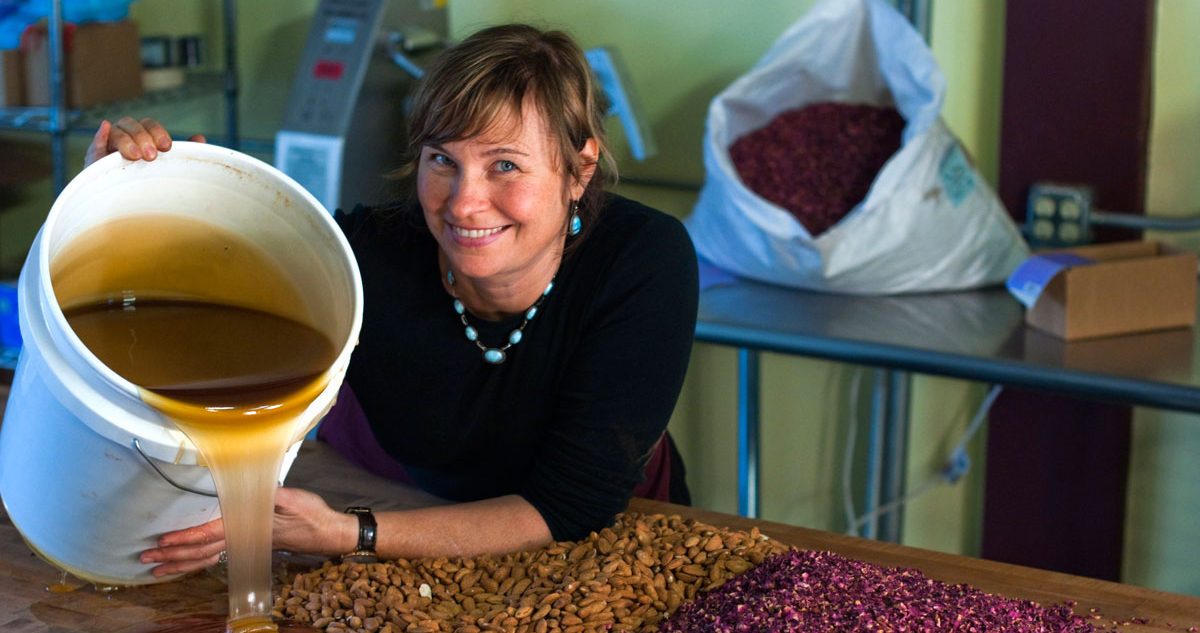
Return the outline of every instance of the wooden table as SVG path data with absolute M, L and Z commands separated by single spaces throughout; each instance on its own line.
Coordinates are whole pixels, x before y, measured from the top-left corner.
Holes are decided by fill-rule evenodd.
M 930 577 L 952 583 L 967 583 L 988 592 L 1050 604 L 1074 600 L 1081 615 L 1096 607 L 1105 618 L 1097 623 L 1145 618 L 1149 624 L 1120 627 L 1123 632 L 1156 631 L 1180 633 L 1200 624 L 1200 598 L 1165 593 L 1142 588 L 958 556 L 692 508 L 635 499 L 629 508 L 642 512 L 686 515 L 716 526 L 744 529 L 757 525 L 764 534 L 800 548 L 826 550 L 881 565 L 919 569 Z M 0 513 L 0 630 L 9 633 L 149 633 L 155 629 L 154 621 L 187 614 L 225 613 L 227 596 L 219 572 L 198 573 L 177 581 L 149 586 L 102 591 L 73 579 L 65 579 L 76 590 L 56 593 L 47 588 L 63 582 L 62 574 L 32 555 L 5 514 Z M 363 474 L 320 443 L 306 441 L 290 471 L 286 483 L 319 492 L 334 508 L 359 503 L 381 509 L 413 507 L 440 501 L 404 486 Z M 7 399 L 7 386 L 0 382 L 0 405 Z M 311 564 L 317 561 L 291 559 L 291 564 Z

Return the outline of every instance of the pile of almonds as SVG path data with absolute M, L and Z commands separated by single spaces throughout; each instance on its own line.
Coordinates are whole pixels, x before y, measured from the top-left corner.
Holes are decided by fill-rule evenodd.
M 576 542 L 559 542 L 540 549 L 501 556 L 400 560 L 367 564 L 326 562 L 322 567 L 298 574 L 281 589 L 272 615 L 331 633 L 349 631 L 392 633 L 477 633 L 488 631 L 547 633 L 627 632 L 652 631 L 681 604 L 719 586 L 773 554 L 787 551 L 789 547 L 759 534 L 757 527 L 747 531 L 724 530 L 677 516 L 624 513 L 613 525 Z

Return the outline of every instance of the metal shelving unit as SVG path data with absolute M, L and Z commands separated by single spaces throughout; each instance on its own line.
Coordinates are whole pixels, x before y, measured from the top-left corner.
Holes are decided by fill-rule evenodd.
M 63 65 L 63 23 L 62 0 L 52 0 L 48 25 L 50 73 L 49 81 L 51 106 L 0 108 L 0 130 L 21 130 L 48 133 L 51 140 L 53 187 L 56 195 L 66 186 L 66 150 L 68 134 L 93 134 L 96 128 L 91 122 L 102 117 L 101 112 L 119 107 L 122 112 L 137 111 L 140 107 L 188 99 L 223 92 L 225 108 L 225 136 L 219 144 L 236 149 L 240 143 L 237 106 L 238 94 L 238 81 L 236 61 L 236 0 L 222 0 L 224 40 L 224 68 L 222 72 L 189 74 L 185 85 L 174 89 L 151 92 L 137 99 L 85 109 L 69 109 L 66 105 Z
M 223 95 L 225 114 L 224 138 L 211 140 L 224 146 L 236 149 L 241 145 L 237 107 L 238 97 L 238 77 L 236 63 L 236 0 L 222 0 L 224 43 L 224 67 L 222 71 L 189 73 L 184 84 L 177 88 L 150 92 L 136 99 L 100 105 L 84 109 L 74 109 L 66 107 L 63 49 L 63 23 L 62 0 L 52 0 L 48 25 L 50 106 L 30 107 L 0 107 L 0 130 L 26 131 L 47 134 L 50 138 L 54 196 L 63 190 L 67 182 L 67 139 L 72 134 L 90 135 L 94 133 L 99 120 L 139 111 L 151 106 L 185 101 L 219 94 Z M 15 366 L 19 348 L 0 346 L 0 371 L 11 371 Z

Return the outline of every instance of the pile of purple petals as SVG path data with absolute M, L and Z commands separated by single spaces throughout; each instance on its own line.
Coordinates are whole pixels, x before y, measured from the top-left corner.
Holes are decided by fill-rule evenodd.
M 707 632 L 869 632 L 1087 633 L 1102 631 L 1066 604 L 1043 607 L 1037 603 L 989 594 L 964 584 L 954 585 L 928 578 L 917 570 L 885 567 L 853 560 L 828 552 L 793 550 L 770 557 L 750 570 L 680 608 L 659 626 L 660 633 Z
M 837 223 L 865 198 L 879 170 L 900 147 L 905 120 L 893 107 L 827 102 L 814 104 L 780 113 L 765 126 L 738 138 L 729 148 L 729 156 L 743 184 L 763 198 L 788 211 L 815 237 Z

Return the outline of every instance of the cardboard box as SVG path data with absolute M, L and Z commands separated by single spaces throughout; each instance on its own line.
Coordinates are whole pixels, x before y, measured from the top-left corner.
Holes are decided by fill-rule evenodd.
M 1197 278 L 1197 255 L 1157 242 L 1137 241 L 1095 245 L 1037 254 L 1019 268 L 1009 280 L 1010 291 L 1014 286 L 1014 281 L 1030 263 L 1043 263 L 1058 255 L 1060 259 L 1038 292 L 1030 296 L 1033 302 L 1026 314 L 1026 324 L 1069 341 L 1128 333 L 1194 326 L 1196 316 Z M 1084 261 L 1062 263 L 1069 257 L 1083 257 Z
M 16 50 L 0 50 L 0 107 L 21 106 L 25 104 L 23 85 L 23 67 L 20 52 Z
M 143 92 L 141 72 L 140 43 L 137 25 L 128 19 L 115 22 L 95 22 L 64 26 L 63 80 L 68 107 L 79 108 L 141 96 Z M 22 38 L 26 100 L 28 105 L 42 106 L 50 105 L 49 56 L 49 40 L 46 28 L 43 24 L 30 27 Z

